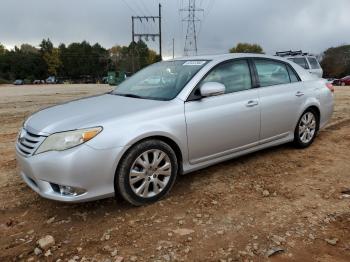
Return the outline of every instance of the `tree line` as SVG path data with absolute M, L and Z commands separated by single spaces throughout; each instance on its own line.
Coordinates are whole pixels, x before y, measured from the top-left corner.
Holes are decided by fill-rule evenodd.
M 25 79 L 29 82 L 36 80 L 45 79 L 50 76 L 55 76 L 65 80 L 78 81 L 88 78 L 92 81 L 98 81 L 107 75 L 107 71 L 121 71 L 133 73 L 146 66 L 160 60 L 159 55 L 154 51 L 148 48 L 146 44 L 142 41 L 132 43 L 128 46 L 115 46 L 109 49 L 103 47 L 97 43 L 93 45 L 85 41 L 78 43 L 72 43 L 68 45 L 61 44 L 56 48 L 49 39 L 43 39 L 38 48 L 28 44 L 23 44 L 19 47 L 16 46 L 13 50 L 6 50 L 4 46 L 0 44 L 0 82 L 10 82 L 16 79 Z
M 28 44 L 23 44 L 19 47 L 16 46 L 13 50 L 7 50 L 4 46 L 0 44 L 0 83 L 10 82 L 16 79 L 27 79 L 29 83 L 30 81 L 44 79 L 50 76 L 55 76 L 64 80 L 79 81 L 87 78 L 91 81 L 101 81 L 108 71 L 120 71 L 133 73 L 146 66 L 155 62 L 160 61 L 160 56 L 154 51 L 148 48 L 146 44 L 142 41 L 131 43 L 127 46 L 116 45 L 109 49 L 103 47 L 97 43 L 93 45 L 85 41 L 78 43 L 72 43 L 68 45 L 61 44 L 56 48 L 49 39 L 43 39 L 38 48 Z M 320 56 L 320 62 L 324 71 L 324 77 L 340 78 L 350 74 L 350 45 L 343 45 L 336 47 L 332 47 L 324 51 Z M 228 51 L 232 53 L 264 53 L 263 48 L 259 44 L 239 43 Z

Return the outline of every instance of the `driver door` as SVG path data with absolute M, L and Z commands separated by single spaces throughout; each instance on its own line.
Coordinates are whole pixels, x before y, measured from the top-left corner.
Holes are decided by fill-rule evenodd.
M 203 80 L 199 83 L 198 88 L 205 82 L 221 82 L 225 87 L 225 94 L 209 97 L 202 98 L 198 100 L 188 101 L 185 104 L 185 114 L 187 126 L 187 132 L 189 156 L 191 165 L 228 155 L 249 148 L 258 144 L 260 127 L 260 114 L 258 94 L 258 90 L 252 88 L 252 80 L 248 62 L 244 59 L 237 59 L 220 64 L 212 69 Z

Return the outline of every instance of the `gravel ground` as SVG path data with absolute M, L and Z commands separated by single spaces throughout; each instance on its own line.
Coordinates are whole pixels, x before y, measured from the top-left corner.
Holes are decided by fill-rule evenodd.
M 17 175 L 14 147 L 17 132 L 26 116 L 39 109 L 65 101 L 108 91 L 111 87 L 103 85 L 45 85 L 39 86 L 0 86 L 0 261 L 193 261 L 350 261 L 350 194 L 342 193 L 350 188 L 350 87 L 336 87 L 336 106 L 333 119 L 319 135 L 311 147 L 304 150 L 296 150 L 289 144 L 255 153 L 208 168 L 179 178 L 169 196 L 156 204 L 138 208 L 132 207 L 120 200 L 110 199 L 80 204 L 66 204 L 43 199 L 26 186 Z

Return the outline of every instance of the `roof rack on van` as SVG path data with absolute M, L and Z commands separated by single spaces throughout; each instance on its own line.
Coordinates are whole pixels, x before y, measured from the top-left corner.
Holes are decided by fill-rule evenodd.
M 287 56 L 293 56 L 304 55 L 308 55 L 308 53 L 303 53 L 302 50 L 297 51 L 293 51 L 292 50 L 288 51 L 276 52 L 276 56 L 284 57 Z

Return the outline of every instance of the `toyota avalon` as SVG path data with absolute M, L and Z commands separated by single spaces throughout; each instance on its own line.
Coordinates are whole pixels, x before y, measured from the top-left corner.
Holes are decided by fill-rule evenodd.
M 54 200 L 69 202 L 80 202 L 115 196 L 137 206 L 157 201 L 169 192 L 179 174 L 185 174 L 233 158 L 269 147 L 291 142 L 299 148 L 305 148 L 312 144 L 320 128 L 324 127 L 333 112 L 333 86 L 322 79 L 316 79 L 300 66 L 291 61 L 278 57 L 250 54 L 228 54 L 213 56 L 189 57 L 160 62 L 149 66 L 129 78 L 109 93 L 77 100 L 47 108 L 33 114 L 24 123 L 19 133 L 16 145 L 16 152 L 22 178 L 31 188 L 43 197 Z

